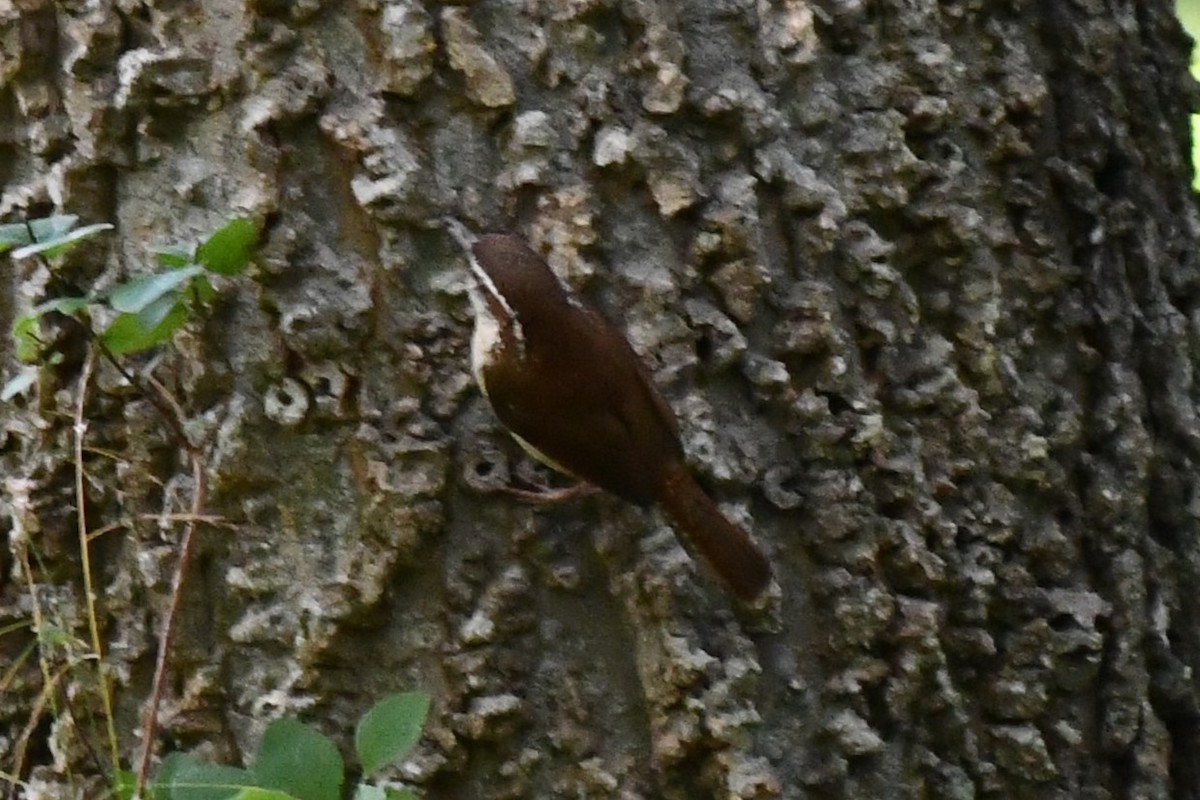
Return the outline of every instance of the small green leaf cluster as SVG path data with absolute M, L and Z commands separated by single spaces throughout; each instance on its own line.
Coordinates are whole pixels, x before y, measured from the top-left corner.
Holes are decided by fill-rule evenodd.
M 62 356 L 43 352 L 40 319 L 51 311 L 80 318 L 91 306 L 104 306 L 117 314 L 98 336 L 101 343 L 113 356 L 134 353 L 163 343 L 188 321 L 195 302 L 209 302 L 215 294 L 209 275 L 236 276 L 248 267 L 258 240 L 257 228 L 249 220 L 237 218 L 230 221 L 197 246 L 175 245 L 154 249 L 158 270 L 151 274 L 121 283 L 104 292 L 94 292 L 84 296 L 51 298 L 15 320 L 12 330 L 17 358 L 25 364 L 56 363 Z M 13 248 L 13 258 L 59 256 L 81 241 L 114 227 L 108 223 L 75 228 L 76 215 L 65 215 L 0 226 L 0 254 Z M 7 400 L 29 387 L 36 379 L 36 371 L 28 368 L 0 389 L 0 401 Z
M 175 753 L 166 757 L 147 790 L 149 800 L 340 800 L 345 777 L 343 760 L 333 742 L 315 729 L 296 720 L 283 718 L 272 722 L 266 730 L 253 763 L 245 769 L 203 762 L 189 755 Z M 383 788 L 364 782 L 385 767 L 399 762 L 418 741 L 430 706 L 430 697 L 422 692 L 393 693 L 376 703 L 357 723 L 354 746 L 362 768 L 363 782 L 356 787 L 354 800 L 416 800 L 412 790 Z M 120 774 L 116 795 L 123 800 L 132 797 L 133 781 L 131 773 Z

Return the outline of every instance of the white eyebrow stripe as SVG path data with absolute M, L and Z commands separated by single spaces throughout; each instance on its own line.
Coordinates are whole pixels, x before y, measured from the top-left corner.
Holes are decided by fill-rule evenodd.
M 516 315 L 512 307 L 504 296 L 498 289 L 488 273 L 481 265 L 472 251 L 469 256 L 470 268 L 472 272 L 479 281 L 485 290 L 515 319 Z
M 471 248 L 468 253 L 470 269 L 484 290 L 498 302 L 505 310 L 512 322 L 513 332 L 523 355 L 525 340 L 520 320 L 515 311 L 504 296 L 498 289 L 488 273 L 480 264 Z

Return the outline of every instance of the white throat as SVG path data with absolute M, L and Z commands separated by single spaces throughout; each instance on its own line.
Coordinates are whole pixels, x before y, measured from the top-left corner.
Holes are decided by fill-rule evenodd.
M 478 262 L 473 253 L 469 252 L 470 267 L 474 280 L 468 290 L 475 318 L 475 325 L 471 342 L 472 370 L 476 381 L 484 395 L 489 396 L 482 371 L 491 362 L 502 345 L 501 324 L 493 312 L 489 303 L 489 297 L 502 307 L 513 321 L 512 334 L 518 346 L 518 356 L 523 355 L 525 342 L 523 330 L 513 308 L 499 291 L 490 277 Z

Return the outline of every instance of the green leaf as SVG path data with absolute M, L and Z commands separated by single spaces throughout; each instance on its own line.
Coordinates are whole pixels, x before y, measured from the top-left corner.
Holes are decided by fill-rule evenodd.
M 246 219 L 238 218 L 230 221 L 198 247 L 196 253 L 196 260 L 210 271 L 219 274 L 230 276 L 240 274 L 247 267 L 257 245 L 258 237 L 257 230 L 253 223 Z
M 167 340 L 188 320 L 187 308 L 177 302 L 158 325 L 149 329 L 142 324 L 139 314 L 124 313 L 118 316 L 101 335 L 101 340 L 114 355 L 128 354 L 153 347 Z
M 430 706 L 430 696 L 422 692 L 408 692 L 390 695 L 377 702 L 359 721 L 355 735 L 355 746 L 365 776 L 371 776 L 384 766 L 395 763 L 407 753 L 418 741 Z
M 216 296 L 216 292 L 211 283 L 206 276 L 200 276 L 193 281 L 191 288 L 197 300 L 206 304 L 211 303 Z
M 288 792 L 301 800 L 340 800 L 344 766 L 342 758 L 331 740 L 316 730 L 296 720 L 284 718 L 272 722 L 264 733 L 253 768 L 259 786 Z
M 18 247 L 27 244 L 31 242 L 28 228 L 25 223 L 15 223 L 11 224 L 0 225 L 0 254 L 14 247 Z
M 31 311 L 31 315 L 40 316 L 52 312 L 58 312 L 69 316 L 73 316 L 86 307 L 92 301 L 86 297 L 69 296 L 53 299 L 40 304 Z
M 146 276 L 116 286 L 109 293 L 108 298 L 110 306 L 121 313 L 137 313 L 176 288 L 204 272 L 201 266 L 191 266 L 185 268 Z
M 136 774 L 128 770 L 118 769 L 113 778 L 112 795 L 119 800 L 131 800 L 136 786 Z
M 79 242 L 85 239 L 90 238 L 100 232 L 113 229 L 114 225 L 107 223 L 99 223 L 74 230 L 64 235 L 41 240 L 34 244 L 29 244 L 12 252 L 12 258 L 21 259 L 41 252 L 46 257 L 51 257 L 62 254 Z
M 175 244 L 152 248 L 151 252 L 155 254 L 158 265 L 173 269 L 184 267 L 193 263 L 191 246 L 180 244 Z
M 36 382 L 38 375 L 38 370 L 34 367 L 27 367 L 15 376 L 6 382 L 0 390 L 0 402 L 7 402 L 17 395 L 22 393 Z
M 137 313 L 138 320 L 143 330 L 153 330 L 162 323 L 181 300 L 180 295 L 176 292 L 171 292 L 160 297 Z
M 64 649 L 74 644 L 75 640 L 69 632 L 56 624 L 44 624 L 39 627 L 37 632 L 39 644 L 44 648 L 49 649 Z
M 16 356 L 22 363 L 37 363 L 43 359 L 43 346 L 39 321 L 45 313 L 58 312 L 73 316 L 86 307 L 90 301 L 85 297 L 64 297 L 54 299 L 38 305 L 28 313 L 17 318 L 14 322 L 11 331 L 16 347 Z
M 61 237 L 73 229 L 78 219 L 78 215 L 68 214 L 36 219 L 29 221 L 29 228 L 33 230 L 34 241 L 42 242 Z
M 36 363 L 40 359 L 42 351 L 41 331 L 39 323 L 40 313 L 32 312 L 16 319 L 12 328 L 12 334 L 16 348 L 16 357 L 23 363 Z
M 172 795 L 172 787 L 177 771 L 186 765 L 203 763 L 194 757 L 180 752 L 172 752 L 164 756 L 156 771 L 149 777 L 148 786 L 148 796 L 154 800 L 168 800 Z
M 248 770 L 220 765 L 205 763 L 186 755 L 172 772 L 169 788 L 169 800 L 224 800 L 235 797 L 244 789 L 254 785 L 251 774 Z

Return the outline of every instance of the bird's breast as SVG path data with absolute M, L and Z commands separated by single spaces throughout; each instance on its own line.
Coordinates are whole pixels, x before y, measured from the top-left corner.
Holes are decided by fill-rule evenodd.
M 484 395 L 488 396 L 485 374 L 486 369 L 498 358 L 502 343 L 500 323 L 489 310 L 477 310 L 475 314 L 475 324 L 471 341 L 471 354 L 472 370 L 476 381 Z

